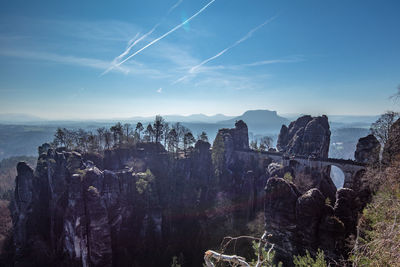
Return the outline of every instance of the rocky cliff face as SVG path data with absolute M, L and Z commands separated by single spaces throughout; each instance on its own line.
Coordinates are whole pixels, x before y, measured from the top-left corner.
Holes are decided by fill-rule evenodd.
M 15 266 L 169 266 L 173 256 L 182 256 L 188 266 L 201 266 L 204 251 L 220 242 L 224 236 L 231 234 L 234 228 L 237 233 L 244 233 L 247 223 L 254 218 L 256 212 L 261 210 L 263 203 L 259 194 L 262 190 L 266 178 L 265 173 L 253 159 L 235 159 L 236 164 L 225 169 L 223 174 L 216 177 L 209 142 L 198 141 L 190 154 L 184 158 L 176 158 L 165 151 L 161 145 L 148 143 L 128 148 L 118 148 L 105 151 L 104 156 L 92 154 L 81 154 L 75 151 L 68 151 L 62 148 L 53 149 L 46 144 L 40 147 L 37 167 L 34 171 L 24 163 L 19 163 L 15 195 L 15 207 L 13 211 L 15 258 Z M 226 130 L 222 135 L 227 142 L 223 142 L 224 148 L 222 158 L 226 158 L 226 153 L 248 148 L 247 126 L 242 122 L 238 122 L 235 129 Z
M 372 164 L 379 162 L 379 157 L 381 146 L 379 142 L 374 135 L 371 134 L 365 137 L 361 138 L 360 138 L 357 144 L 356 149 L 354 156 L 356 161 L 363 163 Z
M 391 161 L 398 160 L 400 155 L 400 119 L 399 119 L 395 122 L 394 122 L 390 129 L 388 139 L 384 147 L 382 155 L 382 163 L 387 164 L 389 164 Z
M 288 155 L 289 160 L 291 156 L 299 156 L 317 158 L 327 158 L 328 156 L 330 140 L 330 129 L 327 116 L 314 117 L 308 116 L 303 116 L 290 123 L 289 127 L 282 126 L 278 139 L 277 147 L 279 151 Z M 330 177 L 330 167 L 322 168 L 314 168 L 310 166 L 304 166 L 298 163 L 294 160 L 290 160 L 287 166 L 282 166 L 285 168 L 290 168 L 294 183 L 300 192 L 304 193 L 310 189 L 314 188 L 318 188 L 324 196 L 333 201 L 335 200 L 336 188 Z
M 23 162 L 18 164 L 13 214 L 15 257 L 14 266 L 170 266 L 173 255 L 184 258 L 185 266 L 201 266 L 204 250 L 217 247 L 224 236 L 248 234 L 247 225 L 264 209 L 266 231 L 272 234 L 271 241 L 276 244 L 277 258 L 289 266 L 292 264 L 292 256 L 322 248 L 331 259 L 338 259 L 346 254 L 346 238 L 355 233 L 356 213 L 359 204 L 354 192 L 349 189 L 336 190 L 325 168 L 305 166 L 287 156 L 279 163 L 258 153 L 249 150 L 247 128 L 243 121 L 238 121 L 233 129 L 223 129 L 219 131 L 211 151 L 209 142 L 198 141 L 192 151 L 184 158 L 167 153 L 161 145 L 152 143 L 138 144 L 132 147 L 110 149 L 101 154 L 82 154 L 62 148 L 53 149 L 47 144 L 40 147 L 37 168 L 33 170 Z M 329 126 L 325 125 L 326 117 L 313 118 L 305 115 L 287 128 L 283 127 L 279 139 L 284 150 L 298 153 L 303 156 L 326 156 L 329 145 Z
M 297 255 L 304 254 L 306 250 L 314 253 L 318 248 L 322 249 L 331 260 L 339 260 L 347 257 L 348 249 L 346 245 L 346 239 L 356 231 L 357 215 L 354 205 L 354 192 L 350 189 L 340 189 L 336 194 L 336 202 L 333 207 L 325 201 L 325 198 L 319 190 L 315 188 L 309 190 L 302 195 L 294 184 L 281 178 L 270 178 L 265 188 L 266 195 L 265 200 L 265 230 L 272 235 L 269 242 L 276 244 L 276 259 L 283 262 L 285 266 L 293 266 L 293 255 Z
M 298 118 L 297 120 L 290 123 L 289 127 L 282 126 L 278 139 L 277 147 L 279 151 L 289 154 L 301 156 L 312 156 L 320 158 L 327 158 L 328 156 L 330 139 L 330 134 L 331 134 L 327 116 L 313 117 L 308 115 Z

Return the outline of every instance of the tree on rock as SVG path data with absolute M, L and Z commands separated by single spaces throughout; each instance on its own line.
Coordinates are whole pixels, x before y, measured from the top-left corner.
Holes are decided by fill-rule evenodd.
M 188 148 L 192 146 L 195 142 L 196 141 L 192 133 L 190 131 L 186 133 L 185 132 L 184 139 L 184 151 L 186 155 L 186 153 Z
M 206 132 L 204 131 L 203 130 L 201 134 L 200 134 L 198 139 L 205 142 L 208 142 L 208 137 Z
M 53 142 L 55 146 L 66 146 L 66 129 L 63 129 L 59 127 L 58 129 L 57 127 L 56 133 L 55 133 Z
M 152 125 L 151 126 L 150 122 L 146 128 L 145 133 L 145 141 L 149 142 L 153 142 L 154 131 Z
M 268 136 L 265 136 L 260 139 L 259 150 L 261 151 L 265 151 L 270 149 L 271 147 L 272 149 L 272 144 L 273 140 L 272 137 Z
M 154 134 L 155 142 L 158 143 L 161 141 L 163 134 L 163 129 L 165 121 L 164 120 L 161 115 L 157 115 L 153 124 L 153 130 Z
M 144 129 L 144 128 L 141 122 L 138 122 L 136 126 L 135 131 L 138 135 L 139 142 L 141 139 L 140 134 Z
M 376 122 L 373 123 L 370 128 L 371 134 L 373 134 L 383 146 L 387 141 L 389 137 L 389 134 L 390 128 L 395 121 L 399 118 L 399 113 L 392 111 L 387 111 L 386 113 L 381 115 Z
M 114 145 L 118 143 L 122 143 L 123 129 L 123 127 L 119 121 L 118 123 L 111 127 L 110 130 L 112 132 L 114 141 Z

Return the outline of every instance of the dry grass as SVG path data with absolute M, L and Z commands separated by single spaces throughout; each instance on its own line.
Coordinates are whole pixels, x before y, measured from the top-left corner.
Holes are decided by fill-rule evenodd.
M 373 198 L 371 203 L 367 205 L 359 222 L 359 236 L 351 258 L 354 266 L 400 266 L 400 161 L 397 161 L 384 170 L 373 169 L 368 171 L 364 177 L 373 182 L 377 189 L 376 193 Z

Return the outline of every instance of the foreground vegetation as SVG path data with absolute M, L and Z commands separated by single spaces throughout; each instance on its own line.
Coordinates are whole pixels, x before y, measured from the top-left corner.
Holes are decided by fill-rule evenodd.
M 383 171 L 376 170 L 367 173 L 368 179 L 374 181 L 378 189 L 372 200 L 364 210 L 359 222 L 359 234 L 357 243 L 353 251 L 351 258 L 354 266 L 399 266 L 400 260 L 400 168 L 400 161 L 396 161 Z

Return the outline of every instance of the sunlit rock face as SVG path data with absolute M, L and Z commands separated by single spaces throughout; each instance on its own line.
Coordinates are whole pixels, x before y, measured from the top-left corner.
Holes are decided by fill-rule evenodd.
M 297 120 L 290 123 L 288 128 L 284 124 L 278 137 L 278 150 L 288 154 L 302 156 L 312 156 L 320 158 L 327 158 L 328 156 L 330 139 L 330 134 L 331 134 L 327 116 L 313 117 L 308 115 L 298 118 Z
M 297 156 L 317 158 L 327 158 L 329 150 L 330 138 L 331 133 L 327 116 L 313 117 L 308 115 L 298 118 L 297 120 L 290 123 L 289 127 L 282 126 L 278 139 L 277 147 L 279 151 L 289 156 L 287 157 Z M 324 196 L 329 198 L 331 201 L 335 201 L 336 187 L 330 177 L 330 167 L 320 168 L 321 167 L 306 166 L 299 164 L 294 160 L 291 160 L 286 168 L 290 167 L 293 178 L 293 182 L 297 187 L 300 192 L 304 193 L 310 189 L 317 188 L 321 191 Z
M 356 161 L 363 163 L 372 164 L 379 162 L 379 157 L 381 146 L 379 142 L 374 135 L 371 134 L 365 137 L 361 138 L 360 138 L 357 144 L 356 149 L 354 156 Z

